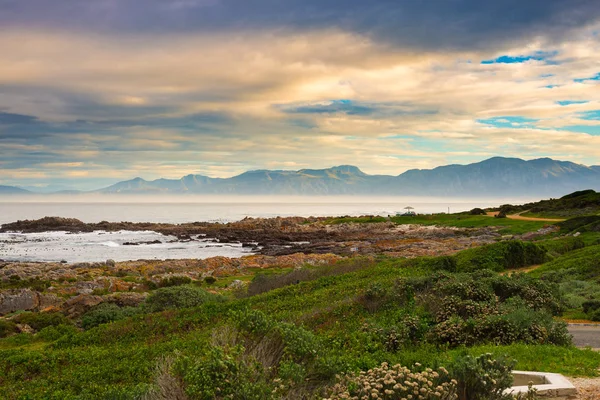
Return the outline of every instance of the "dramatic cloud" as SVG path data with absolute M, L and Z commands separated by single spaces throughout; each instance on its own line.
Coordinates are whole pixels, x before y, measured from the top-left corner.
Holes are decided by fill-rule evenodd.
M 397 174 L 409 168 L 426 168 L 448 163 L 477 161 L 495 155 L 531 158 L 547 156 L 600 165 L 600 10 L 595 1 L 406 1 L 192 0 L 96 0 L 84 1 L 0 0 L 0 184 L 72 184 L 85 189 L 132 177 L 179 177 L 191 172 L 226 177 L 253 168 L 283 168 L 326 167 L 337 164 L 356 164 L 367 172 Z

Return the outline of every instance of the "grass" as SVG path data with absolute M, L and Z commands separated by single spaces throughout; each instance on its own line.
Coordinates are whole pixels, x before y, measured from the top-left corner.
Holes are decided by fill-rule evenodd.
M 325 221 L 326 224 L 357 223 L 373 223 L 390 221 L 399 225 L 406 224 L 429 225 L 433 225 L 449 227 L 470 228 L 498 227 L 501 234 L 512 235 L 521 234 L 538 230 L 543 227 L 548 225 L 548 222 L 540 221 L 530 221 L 514 220 L 506 218 L 495 218 L 488 216 L 476 216 L 465 214 L 432 214 L 428 215 L 406 216 L 396 216 L 388 218 L 384 217 L 343 217 L 335 218 Z
M 464 353 L 475 355 L 489 352 L 495 355 L 506 354 L 518 360 L 517 369 L 559 372 L 572 376 L 597 376 L 600 354 L 571 347 L 515 344 L 505 346 L 483 345 L 450 349 L 429 344 L 404 347 L 398 351 L 389 351 L 373 340 L 372 334 L 361 331 L 364 325 L 386 327 L 404 314 L 400 307 L 388 307 L 373 312 L 366 309 L 359 301 L 366 288 L 379 285 L 390 287 L 399 278 L 429 277 L 432 265 L 438 265 L 436 258 L 409 260 L 382 257 L 377 263 L 366 263 L 356 271 L 339 275 L 327 276 L 274 290 L 255 296 L 216 304 L 210 303 L 193 309 L 173 310 L 147 315 L 138 315 L 128 319 L 98 326 L 88 331 L 71 334 L 54 341 L 46 341 L 32 335 L 17 335 L 0 341 L 0 399 L 74 399 L 97 398 L 133 399 L 151 386 L 156 362 L 161 356 L 182 354 L 200 359 L 205 355 L 212 336 L 221 331 L 232 312 L 241 312 L 248 309 L 262 312 L 275 321 L 290 322 L 311 331 L 323 346 L 319 354 L 325 370 L 338 371 L 372 368 L 384 361 L 411 365 L 417 362 L 432 368 L 446 365 Z
M 460 346 L 455 348 L 424 342 L 406 344 L 395 350 L 388 349 L 378 333 L 402 325 L 407 315 L 428 318 L 422 306 L 408 305 L 387 295 L 387 303 L 377 304 L 379 291 L 390 292 L 398 283 L 408 279 L 423 283 L 439 270 L 471 271 L 486 268 L 500 271 L 543 262 L 548 256 L 552 259 L 526 275 L 504 278 L 506 283 L 522 284 L 530 277 L 556 283 L 560 287 L 563 303 L 568 305 L 564 318 L 582 319 L 581 302 L 588 298 L 600 298 L 600 244 L 596 244 L 600 233 L 587 232 L 576 238 L 570 237 L 533 242 L 508 241 L 466 250 L 450 257 L 424 257 L 410 260 L 390 257 L 378 257 L 374 260 L 358 259 L 326 267 L 310 267 L 306 278 L 278 288 L 251 297 L 237 298 L 230 296 L 227 301 L 207 304 L 194 308 L 139 315 L 99 326 L 84 332 L 70 332 L 55 340 L 38 335 L 20 334 L 0 340 L 0 399 L 137 399 L 152 386 L 157 362 L 163 356 L 187 356 L 191 359 L 204 360 L 213 341 L 234 321 L 233 317 L 250 311 L 262 313 L 277 324 L 293 323 L 295 336 L 298 349 L 308 345 L 300 340 L 306 336 L 319 345 L 314 362 L 323 382 L 344 371 L 369 369 L 386 362 L 410 366 L 417 362 L 427 367 L 447 366 L 464 354 L 478 355 L 491 352 L 494 356 L 507 355 L 517 360 L 517 369 L 556 372 L 571 376 L 599 376 L 600 353 L 567 346 L 515 343 L 508 345 L 478 344 L 470 347 Z M 443 215 L 392 218 L 393 223 L 470 227 L 502 226 L 502 233 L 516 234 L 539 229 L 547 223 L 493 218 L 485 216 Z M 259 271 L 264 277 L 273 279 L 293 271 L 274 268 L 267 270 L 247 270 L 240 276 L 219 278 L 213 287 L 224 288 L 235 279 L 250 281 Z M 352 222 L 380 222 L 365 218 L 339 219 L 331 223 Z M 472 280 L 457 288 L 474 287 L 478 282 Z M 372 292 L 375 300 L 368 303 L 367 293 Z M 494 277 L 494 273 L 486 272 L 481 277 Z

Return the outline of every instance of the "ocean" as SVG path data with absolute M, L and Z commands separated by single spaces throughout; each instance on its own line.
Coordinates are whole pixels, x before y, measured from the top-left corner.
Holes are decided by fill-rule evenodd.
M 27 219 L 37 219 L 46 216 L 55 216 L 75 218 L 87 222 L 114 221 L 178 223 L 201 221 L 226 222 L 240 220 L 246 217 L 325 216 L 394 215 L 410 205 L 418 213 L 462 212 L 477 207 L 484 208 L 508 203 L 521 204 L 533 199 L 479 199 L 473 200 L 426 198 L 368 198 L 348 197 L 292 198 L 288 197 L 244 198 L 235 197 L 215 198 L 177 198 L 167 201 L 163 198 L 151 200 L 144 198 L 112 198 L 108 201 L 42 201 L 36 196 L 36 201 L 26 198 L 19 201 L 0 201 L 0 224 Z M 202 259 L 215 256 L 238 257 L 252 253 L 238 243 L 216 243 L 200 240 L 189 242 L 180 242 L 171 237 L 152 232 L 132 232 L 122 231 L 73 234 L 62 232 L 24 234 L 16 232 L 0 234 L 0 260 L 14 261 L 95 262 L 111 259 L 118 261 L 142 259 L 174 259 L 195 258 Z M 140 245 L 126 245 L 130 242 L 147 242 Z

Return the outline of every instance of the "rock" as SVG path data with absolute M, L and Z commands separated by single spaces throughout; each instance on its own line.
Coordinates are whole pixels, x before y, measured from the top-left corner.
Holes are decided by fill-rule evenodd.
M 38 305 L 37 310 L 42 310 L 48 308 L 61 306 L 64 302 L 64 299 L 61 298 L 53 294 L 44 294 L 38 293 L 39 304 Z
M 141 304 L 145 300 L 149 293 L 141 293 L 131 292 L 129 293 L 115 293 L 104 297 L 104 301 L 116 304 L 121 307 L 135 307 Z
M 35 330 L 30 326 L 26 324 L 16 324 L 16 328 L 19 333 L 26 333 L 31 334 L 35 333 Z
M 115 267 L 116 263 L 115 261 L 111 259 L 107 259 L 105 263 L 106 266 L 111 267 Z
M 0 293 L 0 315 L 3 315 L 17 311 L 27 311 L 34 310 L 39 307 L 39 298 L 37 292 L 27 289 L 17 289 L 13 290 L 8 290 Z
M 62 308 L 65 313 L 71 318 L 80 316 L 86 312 L 91 308 L 103 302 L 103 298 L 99 296 L 95 296 L 81 294 L 68 300 L 63 304 Z
M 77 293 L 80 294 L 91 294 L 95 290 L 104 288 L 104 284 L 99 282 L 80 281 L 75 284 L 75 288 Z
M 234 280 L 229 286 L 230 288 L 235 289 L 242 289 L 245 285 L 243 281 L 239 280 Z

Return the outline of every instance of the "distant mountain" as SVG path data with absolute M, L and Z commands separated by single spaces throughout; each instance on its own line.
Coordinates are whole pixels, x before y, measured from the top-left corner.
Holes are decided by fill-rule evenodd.
M 18 188 L 20 187 L 8 186 L 0 185 L 0 195 L 4 195 L 25 194 L 31 194 L 33 193 L 29 191 L 24 189 Z
M 325 169 L 305 169 L 296 171 L 268 170 L 249 171 L 230 178 L 212 178 L 200 175 L 189 175 L 179 179 L 160 179 L 149 181 L 139 178 L 118 183 L 96 192 L 103 193 L 152 194 L 160 193 L 179 194 L 185 193 L 208 194 L 264 195 L 409 195 L 432 196 L 535 196 L 560 196 L 581 189 L 600 189 L 600 166 L 589 167 L 578 164 L 544 158 L 528 161 L 516 158 L 495 157 L 478 163 L 463 165 L 449 165 L 427 170 L 410 170 L 398 176 L 368 175 L 355 166 L 346 165 Z
M 64 185 L 46 185 L 42 186 L 18 186 L 22 189 L 35 193 L 63 193 L 65 194 L 79 192 L 79 191 L 70 186 Z
M 406 192 L 417 195 L 458 195 L 462 194 L 471 195 L 535 195 L 558 196 L 578 190 L 600 188 L 600 170 L 578 164 L 544 158 L 527 161 L 516 158 L 495 157 L 481 162 L 467 165 L 452 165 L 440 167 L 430 170 L 409 170 L 398 177 L 398 183 Z

